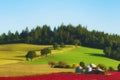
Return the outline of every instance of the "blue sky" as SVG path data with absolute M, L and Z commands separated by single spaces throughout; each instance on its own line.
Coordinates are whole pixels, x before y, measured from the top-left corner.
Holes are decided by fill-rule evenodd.
M 30 29 L 32 29 L 36 27 L 38 25 L 42 26 L 42 25 L 46 24 L 51 26 L 51 28 L 56 27 L 62 23 L 67 24 L 72 24 L 76 26 L 76 25 L 81 24 L 84 26 L 88 26 L 86 27 L 90 30 L 94 30 L 103 31 L 107 33 L 111 33 L 120 34 L 119 27 L 120 29 L 120 0 L 0 0 L 0 34 L 4 33 L 3 32 L 7 33 L 10 29 L 13 33 L 14 32 L 17 30 L 20 32 L 27 27 Z

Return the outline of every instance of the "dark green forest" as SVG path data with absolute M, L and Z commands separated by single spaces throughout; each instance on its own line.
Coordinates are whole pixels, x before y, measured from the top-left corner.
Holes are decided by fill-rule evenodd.
M 67 25 L 61 24 L 60 26 L 56 27 L 54 27 L 53 31 L 50 26 L 46 25 L 41 26 L 37 26 L 35 29 L 29 30 L 28 27 L 24 30 L 21 30 L 23 31 L 19 33 L 17 30 L 15 33 L 13 33 L 10 31 L 9 30 L 7 34 L 5 33 L 1 34 L 0 37 L 0 44 L 4 44 L 19 43 L 24 43 L 37 44 L 46 45 L 50 45 L 54 43 L 58 43 L 58 44 L 62 43 L 67 44 L 73 44 L 75 40 L 79 40 L 80 41 L 80 45 L 90 47 L 102 49 L 104 49 L 105 56 L 108 57 L 113 58 L 119 60 L 120 60 L 120 35 L 114 34 L 110 34 L 103 32 L 92 30 L 94 31 L 90 31 L 85 27 L 81 25 L 76 26 L 70 25 L 72 24 Z

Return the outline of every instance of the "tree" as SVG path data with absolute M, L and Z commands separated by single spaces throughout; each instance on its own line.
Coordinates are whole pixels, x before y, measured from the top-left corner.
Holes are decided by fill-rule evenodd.
M 41 56 L 46 55 L 47 57 L 47 54 L 51 53 L 51 49 L 47 48 L 43 48 L 45 49 L 42 49 L 40 53 L 41 53 Z
M 105 56 L 110 57 L 111 55 L 111 47 L 105 47 L 104 51 L 105 55 Z
M 50 39 L 52 32 L 49 26 L 45 25 L 43 25 L 42 30 L 41 34 L 42 32 L 42 38 L 41 36 L 42 40 L 42 44 L 48 44 L 46 45 L 50 44 Z
M 61 49 L 62 48 L 66 47 L 65 46 L 63 42 L 60 44 Z
M 17 30 L 15 33 L 15 42 L 19 42 L 19 32 Z
M 7 38 L 8 42 L 9 43 L 10 43 L 14 42 L 15 36 L 14 38 L 14 34 L 10 31 L 8 31 L 8 40 Z
M 78 45 L 82 45 L 81 44 L 80 40 L 77 40 L 77 39 L 73 41 L 73 44 L 77 47 Z
M 120 73 L 120 64 L 118 64 L 117 69 Z
M 36 28 L 29 31 L 28 27 L 25 29 L 21 31 L 23 32 L 18 33 L 17 31 L 14 33 L 10 31 L 6 34 L 4 33 L 0 35 L 0 44 L 15 43 L 27 43 L 38 44 L 49 45 L 53 44 L 53 42 L 59 43 L 63 42 L 65 44 L 69 44 L 69 45 L 73 44 L 77 46 L 82 44 L 83 46 L 96 48 L 103 49 L 106 47 L 111 47 L 111 54 L 115 56 L 113 57 L 117 57 L 114 55 L 119 55 L 119 51 L 116 51 L 119 45 L 120 41 L 120 35 L 114 34 L 110 34 L 106 33 L 93 30 L 94 31 L 90 31 L 86 28 L 88 27 L 81 26 L 83 25 L 74 26 L 70 24 L 68 25 L 61 24 L 61 25 L 56 28 L 53 29 L 55 30 L 51 30 L 50 26 L 44 25 L 42 27 L 38 26 Z M 119 58 L 118 56 L 117 59 Z M 55 47 L 54 49 L 56 49 Z
M 32 59 L 36 57 L 37 55 L 35 51 L 28 51 L 28 52 L 25 57 L 27 58 L 25 59 L 29 61 L 30 58 L 32 62 Z
M 54 50 L 58 49 L 58 45 L 59 44 L 55 43 L 54 42 L 53 47 Z

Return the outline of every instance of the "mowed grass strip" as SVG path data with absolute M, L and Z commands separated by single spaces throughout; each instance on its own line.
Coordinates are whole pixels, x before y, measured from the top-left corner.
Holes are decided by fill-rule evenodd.
M 24 62 L 27 64 L 48 64 L 48 61 L 53 60 L 57 62 L 60 61 L 64 61 L 71 65 L 75 63 L 78 63 L 78 65 L 80 61 L 86 62 L 85 63 L 86 65 L 90 63 L 93 63 L 97 65 L 99 64 L 103 64 L 107 66 L 108 67 L 110 66 L 116 69 L 116 68 L 119 63 L 119 61 L 108 58 L 104 56 L 103 51 L 103 50 L 91 48 L 83 47 L 78 47 L 76 48 L 75 48 L 71 50 L 61 52 L 55 53 L 57 54 L 50 55 L 46 57 L 43 57 L 37 60 L 30 62 Z

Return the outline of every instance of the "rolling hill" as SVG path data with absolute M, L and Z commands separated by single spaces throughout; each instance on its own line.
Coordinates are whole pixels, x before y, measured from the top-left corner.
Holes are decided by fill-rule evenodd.
M 8 64 L 13 63 L 22 62 L 26 61 L 24 56 L 26 55 L 27 51 L 32 50 L 39 51 L 44 48 L 47 47 L 52 47 L 49 45 L 45 46 L 41 45 L 37 45 L 27 44 L 7 44 L 5 45 L 0 45 L 0 65 L 4 64 Z M 39 55 L 41 53 L 38 52 L 37 54 Z
M 64 48 L 56 50 L 52 50 L 52 55 L 50 55 L 46 57 L 40 57 L 36 59 L 31 62 L 26 61 L 25 57 L 24 57 L 27 51 L 31 50 L 35 50 L 39 56 L 40 54 L 40 50 L 46 47 L 51 47 L 50 45 L 44 46 L 45 45 L 40 45 L 24 44 L 7 44 L 5 45 L 0 45 L 0 64 L 7 64 L 20 62 L 24 62 L 26 64 L 47 64 L 49 60 L 53 60 L 57 62 L 60 61 L 64 61 L 71 65 L 74 63 L 78 63 L 78 65 L 80 61 L 84 61 L 86 64 L 86 65 L 90 63 L 99 64 L 99 63 L 104 64 L 108 67 L 110 66 L 116 68 L 119 63 L 119 61 L 115 60 L 105 57 L 102 50 L 98 49 L 83 47 L 79 47 L 75 48 L 74 46 L 68 46 Z
M 41 58 L 37 60 L 35 60 L 31 62 L 24 62 L 27 64 L 46 64 L 49 62 L 47 61 L 53 60 L 57 62 L 60 61 L 64 61 L 71 65 L 74 63 L 78 63 L 78 65 L 80 61 L 84 61 L 86 64 L 86 65 L 90 63 L 93 63 L 97 65 L 99 64 L 103 64 L 107 66 L 108 67 L 112 67 L 116 68 L 119 63 L 119 61 L 108 58 L 104 56 L 103 51 L 103 50 L 91 48 L 83 47 L 76 47 L 78 48 L 74 48 L 68 51 L 59 52 L 55 54 L 51 55 L 50 56 Z
M 68 45 L 64 48 L 60 48 L 57 50 L 52 50 L 52 54 L 47 56 L 48 57 L 39 57 L 35 59 L 32 61 L 26 61 L 25 57 L 24 57 L 27 52 L 27 51 L 31 50 L 31 49 L 36 51 L 38 56 L 39 54 L 40 56 L 40 51 L 43 48 L 47 47 L 51 47 L 50 45 L 46 46 L 39 45 L 25 44 L 8 44 L 6 45 L 0 45 L 0 76 L 21 76 L 30 75 L 43 74 L 57 72 L 74 72 L 74 69 L 69 69 L 71 70 L 65 69 L 59 69 L 51 68 L 48 66 L 48 62 L 49 60 L 53 60 L 57 62 L 60 61 L 64 61 L 71 65 L 71 67 L 73 63 L 78 63 L 78 65 L 80 61 L 84 61 L 86 65 L 90 63 L 99 64 L 99 63 L 104 64 L 108 67 L 110 66 L 116 69 L 116 68 L 119 63 L 120 62 L 112 59 L 110 59 L 104 56 L 103 51 L 103 50 L 91 48 L 84 47 L 80 46 L 81 47 L 77 47 L 70 45 Z M 18 63 L 16 64 L 11 64 L 13 63 Z M 30 70 L 31 68 L 31 72 Z

